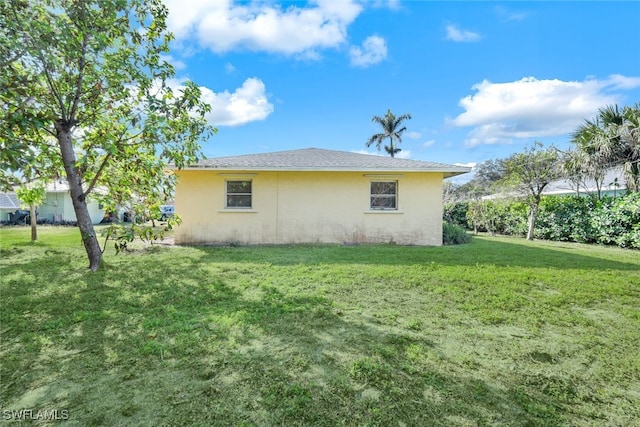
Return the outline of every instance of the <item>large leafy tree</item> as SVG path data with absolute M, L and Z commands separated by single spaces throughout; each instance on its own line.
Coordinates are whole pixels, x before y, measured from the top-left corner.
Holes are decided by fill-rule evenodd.
M 379 151 L 386 140 L 389 139 L 389 144 L 384 146 L 384 150 L 392 157 L 393 157 L 402 150 L 396 146 L 402 139 L 402 135 L 406 130 L 406 126 L 402 126 L 402 122 L 411 118 L 411 114 L 403 114 L 399 116 L 395 116 L 389 109 L 384 116 L 373 115 L 372 121 L 380 124 L 383 132 L 372 135 L 367 142 L 365 146 L 369 147 L 374 143 Z
M 561 176 L 560 157 L 558 150 L 553 146 L 545 148 L 540 142 L 535 142 L 532 146 L 528 147 L 522 152 L 514 154 L 502 161 L 505 173 L 502 181 L 507 187 L 512 188 L 526 196 L 526 200 L 529 207 L 529 222 L 527 236 L 527 240 L 533 240 L 535 224 L 542 194 L 547 185 Z
M 575 147 L 575 152 L 569 159 L 579 159 L 569 164 L 569 167 L 579 168 L 578 171 L 597 181 L 602 179 L 605 170 L 609 167 L 619 165 L 623 166 L 627 187 L 631 191 L 640 191 L 640 103 L 633 106 L 626 106 L 621 109 L 616 105 L 610 105 L 600 109 L 597 116 L 593 119 L 585 121 L 573 134 L 572 141 Z
M 163 59 L 172 38 L 166 27 L 167 10 L 160 0 L 8 0 L 0 4 L 0 82 L 3 86 L 0 122 L 1 168 L 5 172 L 0 178 L 6 182 L 12 176 L 5 171 L 19 171 L 28 163 L 36 162 L 39 156 L 59 158 L 69 184 L 72 201 L 91 270 L 97 270 L 103 254 L 87 208 L 87 200 L 100 187 L 103 201 L 112 204 L 127 199 L 142 199 L 156 203 L 162 196 L 162 189 L 171 188 L 173 176 L 165 172 L 167 164 L 172 163 L 179 168 L 199 158 L 201 142 L 212 130 L 203 118 L 209 107 L 201 101 L 198 85 L 187 81 L 177 89 L 168 86 L 175 73 L 173 67 Z

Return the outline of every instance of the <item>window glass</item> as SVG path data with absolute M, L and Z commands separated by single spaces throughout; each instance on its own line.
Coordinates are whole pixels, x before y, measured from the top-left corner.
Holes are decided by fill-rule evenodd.
M 397 209 L 397 181 L 376 181 L 371 183 L 370 206 L 371 209 L 382 210 L 389 209 L 393 210 Z
M 226 208 L 252 208 L 252 181 L 249 180 L 245 181 L 226 181 Z

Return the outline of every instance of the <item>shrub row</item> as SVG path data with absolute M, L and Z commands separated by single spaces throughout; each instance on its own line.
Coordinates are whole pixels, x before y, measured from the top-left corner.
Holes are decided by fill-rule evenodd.
M 592 197 L 568 196 L 546 196 L 542 198 L 535 227 L 534 236 L 540 239 L 616 245 L 622 247 L 640 249 L 640 192 L 626 194 L 617 198 L 605 197 L 599 200 Z M 465 228 L 501 234 L 523 236 L 527 233 L 529 208 L 527 204 L 520 200 L 489 200 L 485 201 L 462 202 L 445 205 L 444 217 L 447 221 Z

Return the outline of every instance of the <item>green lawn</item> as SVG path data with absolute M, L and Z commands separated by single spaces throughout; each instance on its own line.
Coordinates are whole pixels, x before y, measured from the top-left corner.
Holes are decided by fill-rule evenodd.
M 463 426 L 486 425 L 640 426 L 640 252 L 615 248 L 478 236 L 468 245 L 435 248 L 390 246 L 166 247 L 141 248 L 121 256 L 108 252 L 103 270 L 90 274 L 77 229 L 40 227 L 40 242 L 31 245 L 28 228 L 0 228 L 0 365 L 0 416 L 7 421 L 12 410 L 59 411 L 72 426 L 298 425 Z

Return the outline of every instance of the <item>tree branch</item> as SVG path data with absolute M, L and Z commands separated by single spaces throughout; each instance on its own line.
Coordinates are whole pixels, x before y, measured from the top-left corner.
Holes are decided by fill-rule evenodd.
M 59 92 L 57 91 L 48 69 L 48 63 L 41 53 L 39 56 L 42 63 L 46 80 L 49 87 L 60 109 L 60 113 L 61 117 L 60 118 L 64 120 L 68 119 L 66 112 L 66 108 L 65 107 L 61 96 Z
M 84 75 L 84 69 L 86 65 L 86 54 L 88 43 L 89 36 L 86 32 L 83 37 L 82 48 L 82 52 L 79 60 L 78 69 L 78 79 L 76 83 L 76 88 L 72 106 L 69 115 L 69 120 L 74 120 L 76 115 L 79 103 L 82 93 L 82 86 Z
M 107 153 L 102 162 L 99 168 L 88 187 L 87 188 L 85 192 L 84 190 L 83 196 L 86 197 L 88 196 L 95 186 L 99 178 L 107 163 L 111 156 L 111 153 Z

